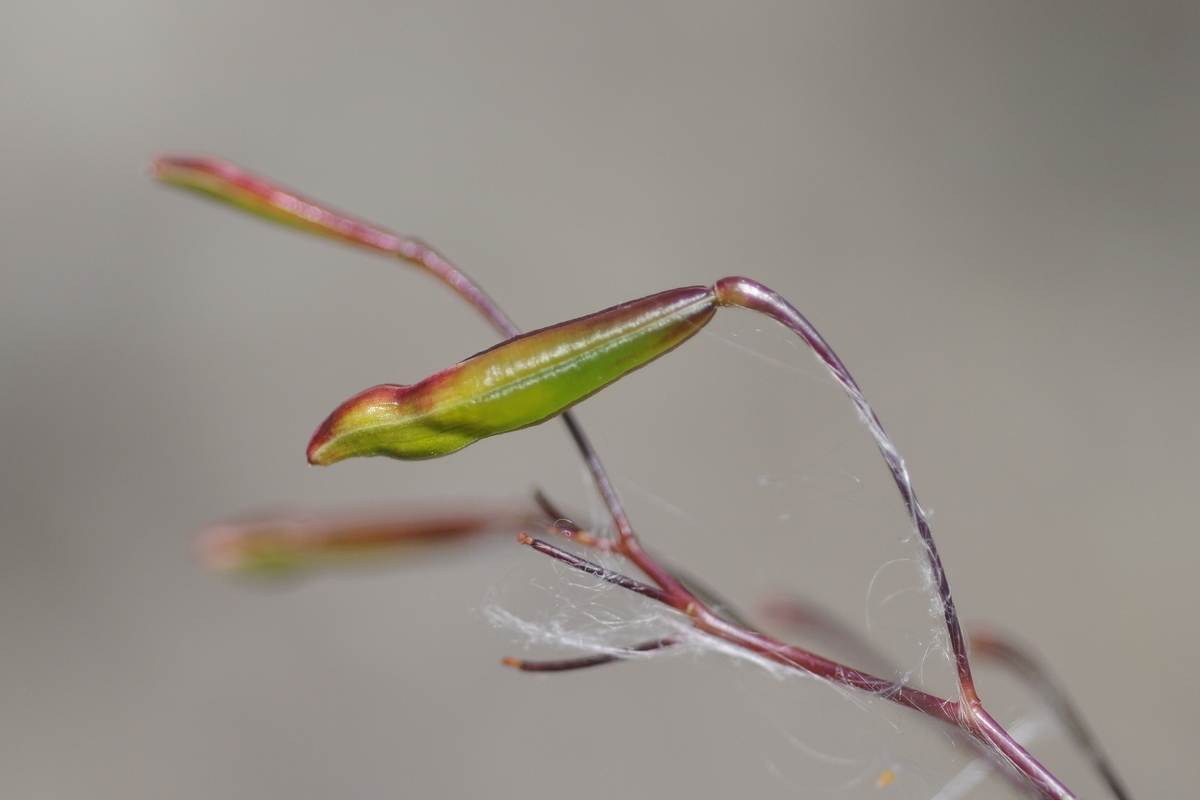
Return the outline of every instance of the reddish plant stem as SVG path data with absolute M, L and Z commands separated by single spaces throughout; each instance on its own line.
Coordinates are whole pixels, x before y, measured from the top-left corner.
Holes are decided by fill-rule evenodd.
M 792 596 L 782 595 L 773 598 L 763 605 L 761 610 L 767 617 L 785 625 L 795 631 L 818 635 L 827 645 L 831 645 L 851 663 L 859 664 L 869 670 L 886 674 L 896 674 L 898 669 L 885 654 L 876 648 L 872 643 L 824 609 Z
M 735 276 L 720 280 L 714 287 L 718 300 L 723 304 L 760 312 L 783 324 L 803 339 L 826 365 L 850 397 L 871 434 L 893 477 L 923 545 L 932 571 L 958 675 L 960 702 L 956 704 L 959 717 L 958 725 L 990 745 L 1007 759 L 1045 795 L 1054 798 L 1074 797 L 1069 790 L 1004 730 L 982 707 L 972 677 L 966 643 L 945 572 L 925 514 L 917 499 L 906 466 L 863 392 L 827 341 L 797 309 L 772 290 L 750 279 Z
M 696 628 L 782 664 L 807 671 L 846 686 L 871 692 L 955 725 L 977 737 L 1029 778 L 1046 798 L 1070 798 L 1072 794 L 1010 737 L 981 707 L 973 682 L 964 639 L 942 564 L 902 459 L 858 386 L 827 342 L 793 306 L 768 288 L 746 278 L 732 277 L 720 280 L 713 288 L 717 303 L 759 311 L 780 322 L 804 339 L 843 385 L 871 433 L 892 474 L 929 558 L 956 664 L 961 701 L 946 701 L 912 688 L 863 673 L 736 624 L 712 611 L 642 548 L 603 466 L 578 422 L 568 410 L 562 416 L 616 525 L 618 550 L 661 588 L 652 587 L 592 564 L 543 543 L 539 550 L 609 581 L 654 598 L 691 616 Z M 480 287 L 433 249 L 418 240 L 404 237 L 291 192 L 225 162 L 185 157 L 174 160 L 177 165 L 206 170 L 283 210 L 313 224 L 304 227 L 377 251 L 390 254 L 429 271 L 474 306 L 508 339 L 520 331 Z M 527 545 L 537 541 L 523 537 Z
M 773 618 L 794 628 L 822 635 L 856 656 L 856 661 L 877 665 L 868 669 L 889 673 L 895 672 L 895 668 L 884 654 L 833 615 L 820 608 L 795 597 L 781 596 L 767 604 L 764 611 Z M 1028 777 L 1018 771 L 1007 756 L 957 725 L 953 732 L 1000 768 L 1000 774 L 1022 791 L 1028 788 Z M 972 654 L 976 656 L 980 652 L 975 637 L 971 636 L 969 640 Z M 1119 800 L 1129 799 L 1119 796 Z
M 980 704 L 970 669 L 966 644 L 945 572 L 926 517 L 918 501 L 905 465 L 863 392 L 830 345 L 797 309 L 772 290 L 748 278 L 724 278 L 713 287 L 719 303 L 764 313 L 799 335 L 828 367 L 853 401 L 889 468 L 929 559 L 956 665 L 961 702 L 945 700 L 913 688 L 872 676 L 736 625 L 714 613 L 643 549 L 597 454 L 570 411 L 562 416 L 616 525 L 620 552 L 663 589 L 661 601 L 693 617 L 696 628 L 778 662 L 854 688 L 880 695 L 967 731 L 1010 761 L 1045 797 L 1062 800 L 1074 795 L 991 718 Z M 428 247 L 410 240 L 411 247 L 401 257 L 419 264 L 439 276 L 489 318 L 509 338 L 518 330 L 491 300 L 462 273 Z M 638 588 L 610 579 L 609 575 L 633 581 L 579 559 L 594 568 L 583 570 L 646 595 L 653 588 L 640 583 Z M 555 551 L 574 560 L 570 554 L 541 542 L 543 552 Z
M 1006 666 L 1027 682 L 1050 708 L 1091 762 L 1117 800 L 1130 800 L 1131 796 L 1115 767 L 1065 691 L 1042 664 L 1022 646 L 994 632 L 974 631 L 969 638 L 972 653 L 977 657 L 990 658 Z
M 649 585 L 607 569 L 599 565 L 581 558 L 541 540 L 530 537 L 522 532 L 518 537 L 518 542 L 531 547 L 535 550 L 562 562 L 575 569 L 605 581 L 666 604 L 673 606 L 672 597 L 668 592 L 658 587 Z
M 1076 797 L 1075 795 L 1021 745 L 987 712 L 977 698 L 970 704 L 961 704 L 962 718 L 960 726 L 999 753 L 1033 784 L 1043 796 L 1056 800 Z
M 539 672 L 555 672 L 576 670 L 628 659 L 630 653 L 644 653 L 672 646 L 678 640 L 674 637 L 664 637 L 656 640 L 640 643 L 624 649 L 623 653 L 606 653 L 572 659 L 540 661 L 521 660 L 505 657 L 502 664 L 524 671 Z
M 687 615 L 697 629 L 786 666 L 803 670 L 845 686 L 877 694 L 946 722 L 956 723 L 958 704 L 892 681 L 876 677 L 825 658 L 799 647 L 780 642 L 764 634 L 744 628 L 728 621 L 714 613 L 687 591 L 675 592 L 648 586 L 562 550 L 547 543 L 522 534 L 518 538 L 521 543 L 581 571 L 653 599 Z
M 696 629 L 787 667 L 807 672 L 840 685 L 876 695 L 955 727 L 977 740 L 988 751 L 1012 765 L 1016 771 L 1027 779 L 1040 796 L 1052 800 L 1072 800 L 1075 796 L 987 713 L 977 699 L 971 703 L 944 699 L 894 681 L 883 679 L 825 658 L 800 647 L 784 643 L 760 632 L 744 628 L 715 614 L 685 590 L 679 593 L 648 586 L 550 545 L 522 534 L 518 541 L 575 568 L 613 584 L 647 596 L 689 616 Z
M 977 698 L 971 673 L 965 640 L 951 593 L 947 577 L 931 533 L 926 516 L 918 501 L 905 465 L 863 392 L 829 344 L 798 310 L 775 292 L 752 280 L 740 277 L 731 277 L 720 280 L 714 288 L 721 303 L 763 313 L 784 325 L 803 339 L 826 365 L 848 394 L 870 432 L 892 475 L 928 557 L 940 601 L 958 676 L 960 692 L 965 703 Z

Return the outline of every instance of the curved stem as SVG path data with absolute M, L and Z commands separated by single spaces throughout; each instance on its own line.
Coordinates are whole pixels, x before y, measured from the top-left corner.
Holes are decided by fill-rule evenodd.
M 1071 798 L 1070 792 L 993 720 L 981 706 L 973 683 L 965 641 L 942 564 L 904 463 L 864 395 L 831 347 L 799 311 L 770 289 L 743 277 L 722 278 L 712 289 L 714 303 L 758 311 L 785 325 L 807 342 L 846 390 L 886 461 L 928 556 L 958 673 L 959 701 L 951 701 L 844 666 L 795 646 L 784 644 L 720 615 L 689 590 L 674 575 L 643 550 L 601 461 L 574 416 L 568 411 L 562 416 L 618 529 L 617 549 L 659 586 L 643 584 L 523 535 L 521 541 L 578 569 L 660 601 L 688 615 L 697 629 L 782 664 L 804 670 L 844 685 L 877 694 L 951 724 L 971 734 L 1031 780 L 1039 793 L 1050 798 Z M 155 177 L 202 193 L 268 219 L 400 258 L 431 273 L 474 306 L 507 339 L 520 331 L 485 292 L 454 265 L 423 242 L 397 234 L 299 195 L 228 163 L 199 156 L 161 157 L 152 162 L 151 171 Z
M 775 292 L 756 282 L 742 277 L 728 277 L 718 282 L 714 288 L 720 303 L 763 313 L 784 325 L 801 337 L 824 363 L 849 395 L 887 464 L 926 552 L 933 575 L 956 667 L 961 695 L 964 702 L 971 702 L 976 696 L 964 637 L 951 593 L 947 577 L 930 530 L 926 516 L 917 499 L 906 466 L 861 389 L 828 343 L 798 310 Z
M 713 287 L 718 303 L 763 313 L 783 324 L 802 338 L 825 364 L 850 397 L 880 451 L 897 486 L 925 550 L 933 575 L 957 671 L 960 699 L 954 706 L 961 717 L 955 723 L 975 735 L 1008 760 L 1047 797 L 1058 798 L 1074 797 L 1070 791 L 994 720 L 982 707 L 972 677 L 965 638 L 954 603 L 945 571 L 931 533 L 927 518 L 917 499 L 906 466 L 863 392 L 829 344 L 797 309 L 772 290 L 750 279 L 734 276 L 719 280 Z M 896 697 L 898 703 L 910 705 L 906 700 Z M 744 645 L 754 650 L 752 641 Z M 923 708 L 934 717 L 939 715 Z
M 760 312 L 778 321 L 800 336 L 826 365 L 850 397 L 887 464 L 928 556 L 956 666 L 960 695 L 959 702 L 945 700 L 893 681 L 880 679 L 730 622 L 711 610 L 642 548 L 606 471 L 578 421 L 569 410 L 561 416 L 583 458 L 618 530 L 620 551 L 660 587 L 662 592 L 599 567 L 527 536 L 522 541 L 575 567 L 671 605 L 693 617 L 696 628 L 779 663 L 792 666 L 850 687 L 873 693 L 968 731 L 1006 759 L 1046 797 L 1061 800 L 1074 797 L 1069 790 L 1017 742 L 982 708 L 974 685 L 965 640 L 945 572 L 925 514 L 916 497 L 906 466 L 860 387 L 828 343 L 796 308 L 766 286 L 740 276 L 720 280 L 713 288 L 718 303 Z M 392 253 L 427 270 L 471 303 L 508 339 L 520 333 L 518 328 L 483 290 L 445 258 L 419 240 L 397 237 Z

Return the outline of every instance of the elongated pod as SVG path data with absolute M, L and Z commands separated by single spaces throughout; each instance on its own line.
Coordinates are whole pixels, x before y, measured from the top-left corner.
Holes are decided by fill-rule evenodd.
M 534 425 L 555 416 L 633 370 L 661 356 L 691 337 L 710 320 L 717 307 L 716 294 L 709 287 L 688 287 L 659 293 L 564 323 L 521 335 L 480 353 L 411 386 L 383 385 L 369 389 L 346 401 L 323 422 L 307 448 L 309 463 L 325 465 L 356 456 L 383 455 L 403 459 L 427 459 L 452 453 L 482 438 Z
M 200 155 L 159 155 L 149 166 L 149 174 L 159 181 L 192 191 L 254 215 L 291 227 L 364 247 L 387 254 L 399 254 L 405 239 L 345 213 L 336 210 L 223 160 Z
M 400 509 L 371 512 L 336 512 L 295 509 L 284 513 L 260 514 L 210 525 L 197 534 L 194 552 L 206 567 L 230 574 L 266 576 L 295 576 L 317 566 L 370 561 L 385 557 L 394 557 L 456 544 L 490 533 L 512 533 L 529 528 L 541 528 L 549 522 L 544 512 L 509 504 L 464 507 L 460 502 L 455 508 Z

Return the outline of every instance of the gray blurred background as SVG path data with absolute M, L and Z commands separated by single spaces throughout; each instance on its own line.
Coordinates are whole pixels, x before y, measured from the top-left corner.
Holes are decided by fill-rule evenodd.
M 539 679 L 500 668 L 500 656 L 523 651 L 512 633 L 494 630 L 479 610 L 511 583 L 551 586 L 565 577 L 507 540 L 479 553 L 264 588 L 227 581 L 193 565 L 189 534 L 204 523 L 256 507 L 393 503 L 420 497 L 518 498 L 536 481 L 574 485 L 588 507 L 562 431 L 545 427 L 416 466 L 373 460 L 311 470 L 302 451 L 314 426 L 343 398 L 378 381 L 410 382 L 492 343 L 490 331 L 431 281 L 380 260 L 256 222 L 149 183 L 141 171 L 154 152 L 191 149 L 222 155 L 335 204 L 431 241 L 478 278 L 522 326 L 541 326 L 662 289 L 746 273 L 791 298 L 840 350 L 896 439 L 928 507 L 962 614 L 1017 630 L 1054 664 L 1140 798 L 1193 794 L 1200 719 L 1198 600 L 1200 325 L 1200 14 L 1194 4 L 424 3 L 46 3 L 6 0 L 0 20 L 0 794 L 10 798 L 663 797 L 930 796 L 941 755 L 879 755 L 860 771 L 898 766 L 895 787 L 822 782 L 823 761 L 787 738 L 793 723 L 817 740 L 855 701 L 826 697 L 823 719 L 795 682 L 766 680 L 714 653 Z M 650 368 L 580 409 L 637 508 L 656 475 L 677 478 L 678 488 L 647 491 L 696 517 L 717 488 L 688 489 L 707 462 L 740 464 L 736 436 L 768 444 L 798 411 L 705 368 L 705 340 L 684 377 Z M 668 550 L 682 564 L 729 562 L 707 537 Z M 903 737 L 924 727 L 899 717 Z

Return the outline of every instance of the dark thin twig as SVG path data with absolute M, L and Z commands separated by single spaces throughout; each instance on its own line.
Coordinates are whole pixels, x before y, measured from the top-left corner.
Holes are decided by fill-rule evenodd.
M 665 590 L 644 583 L 607 569 L 599 565 L 581 558 L 541 540 L 535 539 L 522 532 L 518 537 L 519 542 L 585 573 L 599 578 L 604 581 L 626 589 L 674 607 L 674 600 Z
M 534 661 L 505 657 L 502 662 L 506 665 L 523 671 L 540 672 L 556 672 L 580 669 L 629 659 L 630 654 L 648 652 L 669 647 L 677 642 L 677 637 L 665 637 L 660 639 L 641 643 L 624 649 L 620 652 L 593 655 L 573 659 Z
M 543 490 L 539 488 L 535 488 L 533 492 L 534 501 L 545 514 L 550 518 L 562 522 L 570 522 L 564 511 L 547 496 Z

